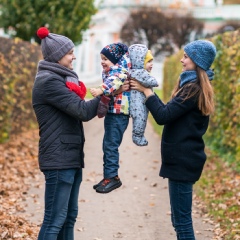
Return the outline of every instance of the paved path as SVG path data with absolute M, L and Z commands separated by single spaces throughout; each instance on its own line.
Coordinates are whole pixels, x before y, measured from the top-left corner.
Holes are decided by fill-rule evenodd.
M 152 126 L 148 123 L 146 131 L 146 137 L 149 142 L 148 147 L 139 147 L 132 143 L 131 136 L 131 132 L 132 128 L 131 119 L 122 144 L 120 148 L 120 166 L 119 175 L 123 183 L 122 187 L 108 194 L 99 194 L 94 191 L 92 187 L 97 182 L 102 179 L 102 149 L 101 151 L 103 132 L 103 119 L 96 118 L 91 121 L 84 124 L 86 138 L 85 153 L 85 166 L 83 180 L 80 191 L 79 200 L 79 216 L 76 223 L 75 240 L 112 240 L 116 239 L 135 240 L 176 240 L 175 233 L 171 225 L 170 218 L 169 202 L 167 185 L 167 181 L 158 176 L 160 165 L 160 138 L 153 130 Z M 27 213 L 32 221 L 39 224 L 41 223 L 43 214 L 43 191 L 44 191 L 42 175 L 40 174 L 39 183 L 34 183 L 30 191 L 30 197 L 28 203 Z M 193 216 L 196 235 L 197 240 L 208 240 L 212 239 L 212 232 L 210 231 L 213 227 L 197 214 L 197 210 L 193 208 Z

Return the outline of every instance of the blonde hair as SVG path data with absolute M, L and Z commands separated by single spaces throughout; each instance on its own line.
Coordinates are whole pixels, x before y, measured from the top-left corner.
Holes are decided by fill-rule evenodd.
M 194 96 L 198 96 L 198 107 L 202 114 L 206 116 L 212 114 L 214 111 L 215 104 L 214 103 L 214 92 L 210 81 L 207 75 L 206 71 L 197 66 L 196 65 L 196 70 L 198 78 L 195 82 L 187 83 L 184 87 L 180 88 L 180 79 L 179 79 L 177 84 L 173 90 L 172 94 L 172 98 L 179 94 L 181 96 L 185 95 L 184 96 L 183 102 L 184 101 Z M 185 91 L 185 86 L 188 86 L 187 91 Z

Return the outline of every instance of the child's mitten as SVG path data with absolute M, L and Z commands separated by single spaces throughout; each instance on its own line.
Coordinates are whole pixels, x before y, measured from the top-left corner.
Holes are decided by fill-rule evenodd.
M 97 113 L 98 117 L 101 118 L 103 117 L 107 114 L 109 106 L 110 98 L 111 97 L 109 97 L 102 95 L 98 106 Z
M 66 86 L 72 91 L 76 93 L 83 101 L 86 95 L 87 90 L 86 87 L 83 82 L 79 82 L 80 85 L 78 85 L 72 82 L 66 82 Z

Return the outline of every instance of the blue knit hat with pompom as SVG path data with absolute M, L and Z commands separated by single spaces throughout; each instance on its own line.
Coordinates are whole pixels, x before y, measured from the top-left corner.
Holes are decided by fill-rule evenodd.
M 115 65 L 122 57 L 128 50 L 128 48 L 125 44 L 119 43 L 114 43 L 106 46 L 102 49 L 100 53 L 104 55 L 106 57 Z
M 198 40 L 191 42 L 184 47 L 184 50 L 185 52 L 195 64 L 206 71 L 209 69 L 213 62 L 215 58 L 216 54 L 216 48 L 213 43 L 207 40 Z

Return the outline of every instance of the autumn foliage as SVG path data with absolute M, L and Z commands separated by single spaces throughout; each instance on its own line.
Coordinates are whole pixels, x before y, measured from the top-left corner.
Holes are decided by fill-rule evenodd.
M 35 117 L 32 109 L 31 98 L 32 87 L 37 69 L 37 64 L 41 56 L 40 47 L 17 39 L 12 40 L 4 38 L 0 38 L 0 113 L 0 142 L 4 142 L 14 133 L 18 133 L 30 127 L 33 122 L 35 122 Z
M 34 240 L 37 238 L 37 234 L 39 230 L 39 226 L 31 223 L 24 217 L 26 205 L 28 204 L 28 197 L 27 192 L 31 184 L 32 183 L 36 183 L 36 176 L 38 175 L 39 171 L 37 164 L 38 142 L 38 131 L 34 130 L 16 135 L 12 135 L 10 141 L 4 144 L 0 144 L 0 186 L 0 239 L 23 239 Z

